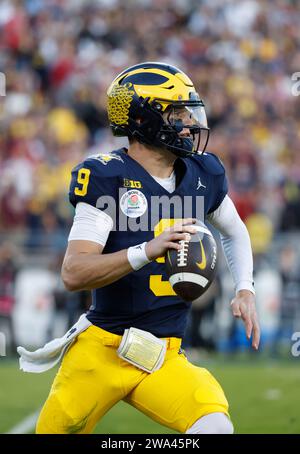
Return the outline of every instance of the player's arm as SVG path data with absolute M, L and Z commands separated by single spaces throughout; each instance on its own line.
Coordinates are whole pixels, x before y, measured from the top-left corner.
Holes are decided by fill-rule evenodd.
M 119 279 L 129 273 L 132 269 L 127 257 L 127 250 L 119 251 L 115 253 L 102 255 L 103 246 L 92 241 L 84 240 L 73 240 L 69 241 L 62 267 L 62 278 L 66 288 L 70 291 L 87 290 L 104 286 Z
M 219 230 L 226 259 L 234 281 L 236 295 L 231 304 L 233 315 L 238 318 L 242 318 L 244 322 L 247 336 L 249 339 L 252 333 L 252 346 L 256 349 L 258 348 L 260 339 L 260 331 L 255 303 L 255 293 L 253 285 L 253 262 L 251 245 L 249 235 L 246 226 L 242 221 L 231 199 L 226 195 L 224 199 L 218 208 L 207 216 L 207 220 Z
M 102 287 L 110 284 L 118 280 L 134 270 L 137 270 L 156 258 L 164 255 L 169 248 L 174 249 L 180 249 L 179 241 L 185 238 L 185 233 L 195 233 L 193 227 L 185 225 L 195 221 L 196 220 L 188 219 L 181 224 L 177 224 L 165 231 L 160 235 L 147 243 L 109 254 L 102 254 L 105 244 L 110 232 L 112 223 L 109 223 L 108 216 L 96 208 L 84 203 L 79 203 L 76 208 L 76 212 L 69 238 L 69 242 L 62 267 L 62 279 L 67 289 L 71 291 L 85 290 L 89 290 Z

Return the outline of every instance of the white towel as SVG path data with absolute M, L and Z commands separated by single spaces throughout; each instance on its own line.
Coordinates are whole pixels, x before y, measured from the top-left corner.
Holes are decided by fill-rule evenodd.
M 20 369 L 26 372 L 39 373 L 47 371 L 56 365 L 62 358 L 68 348 L 78 335 L 93 324 L 87 319 L 85 314 L 82 314 L 79 319 L 68 331 L 63 337 L 55 339 L 45 344 L 44 347 L 40 348 L 35 351 L 31 352 L 20 346 L 16 349 L 20 356 L 19 361 Z

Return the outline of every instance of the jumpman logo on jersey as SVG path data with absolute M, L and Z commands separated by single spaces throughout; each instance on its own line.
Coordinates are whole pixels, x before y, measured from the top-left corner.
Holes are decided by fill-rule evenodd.
M 201 180 L 199 176 L 198 181 L 197 190 L 203 187 L 204 188 L 206 189 L 206 186 L 201 183 Z

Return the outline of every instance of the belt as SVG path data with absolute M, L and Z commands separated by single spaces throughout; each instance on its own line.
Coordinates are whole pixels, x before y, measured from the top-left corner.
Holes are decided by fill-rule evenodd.
M 86 333 L 88 333 L 92 334 L 98 338 L 101 341 L 103 345 L 108 346 L 112 346 L 117 347 L 121 344 L 122 335 L 117 335 L 109 332 L 101 328 L 94 325 L 91 325 L 86 331 Z M 170 350 L 175 349 L 179 349 L 181 345 L 182 339 L 180 338 L 170 337 L 166 337 L 168 338 L 160 338 L 167 341 L 167 349 Z

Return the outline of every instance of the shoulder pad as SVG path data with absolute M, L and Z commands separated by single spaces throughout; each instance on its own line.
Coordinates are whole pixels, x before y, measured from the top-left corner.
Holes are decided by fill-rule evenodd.
M 69 191 L 69 199 L 74 207 L 79 202 L 85 202 L 95 207 L 100 196 L 110 196 L 115 197 L 115 194 L 118 183 L 117 183 L 119 175 L 121 175 L 124 164 L 123 159 L 117 154 L 101 154 L 87 158 L 72 170 L 72 174 Z
M 201 165 L 204 170 L 210 174 L 217 176 L 217 175 L 221 175 L 225 174 L 225 169 L 223 164 L 221 160 L 216 155 L 212 153 L 204 152 L 203 154 L 194 156 L 192 157 L 197 163 Z
M 116 176 L 122 172 L 124 164 L 124 160 L 123 157 L 116 153 L 113 152 L 109 153 L 100 153 L 89 157 L 84 161 L 83 165 L 88 167 L 92 170 L 104 177 L 106 176 L 109 177 Z

